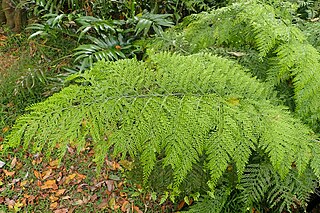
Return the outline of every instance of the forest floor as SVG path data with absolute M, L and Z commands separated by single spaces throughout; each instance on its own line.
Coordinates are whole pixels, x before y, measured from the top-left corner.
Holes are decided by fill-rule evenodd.
M 138 213 L 147 212 L 171 212 L 164 210 L 173 208 L 166 204 L 158 207 L 153 205 L 154 201 L 150 193 L 143 192 L 141 186 L 133 184 L 124 177 L 124 171 L 130 169 L 131 162 L 127 161 L 115 161 L 106 156 L 105 165 L 98 174 L 96 170 L 96 166 L 92 161 L 93 151 L 91 146 L 89 144 L 78 154 L 74 148 L 69 147 L 66 155 L 60 164 L 53 156 L 47 159 L 40 154 L 32 154 L 15 150 L 1 157 L 0 166 L 0 212 L 52 212 L 56 213 L 77 212 L 134 212 Z
M 6 72 L 12 64 L 16 62 L 19 58 L 20 57 L 16 56 L 15 57 L 14 50 L 10 52 L 0 52 L 0 75 L 6 75 Z M 5 45 L 5 42 L 7 38 L 5 35 L 0 33 L 0 47 Z

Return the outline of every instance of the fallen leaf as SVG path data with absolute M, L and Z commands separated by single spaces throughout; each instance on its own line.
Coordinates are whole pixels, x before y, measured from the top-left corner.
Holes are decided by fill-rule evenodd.
M 9 200 L 11 199 L 6 198 L 5 203 L 8 207 L 9 209 L 13 209 L 15 204 L 15 201 L 13 200 Z
M 59 177 L 57 179 L 57 183 L 58 181 L 60 185 L 60 181 L 63 179 L 63 175 L 62 172 L 59 172 Z
M 37 165 L 41 163 L 43 158 L 42 157 L 38 157 L 32 161 L 33 166 L 34 165 Z
M 87 197 L 83 197 L 83 199 L 82 199 L 85 205 L 86 204 L 90 201 L 90 198 L 91 200 L 90 195 Z
M 58 206 L 58 202 L 54 202 L 50 204 L 50 209 L 52 210 L 57 208 Z
M 227 102 L 232 106 L 238 106 L 240 104 L 240 100 L 237 98 L 234 97 L 230 98 Z
M 120 196 L 123 197 L 127 197 L 127 193 L 125 192 L 120 192 Z
M 21 181 L 20 186 L 21 187 L 25 186 L 28 182 L 28 180 L 23 180 L 25 181 Z
M 26 198 L 22 198 L 21 201 L 21 202 L 23 205 L 24 206 L 28 205 L 27 204 L 27 199 Z
M 37 198 L 33 195 L 31 195 L 25 194 L 24 197 L 27 198 L 28 202 L 28 204 L 33 204 L 33 201 Z
M 86 177 L 86 175 L 82 175 L 82 174 L 76 172 L 77 178 L 80 179 L 85 179 Z
M 60 199 L 65 200 L 72 198 L 69 196 L 65 196 Z
M 4 35 L 1 35 L 0 38 L 1 41 L 4 41 L 8 38 Z
M 50 162 L 49 161 L 49 165 L 52 167 L 57 167 L 59 164 L 59 160 L 58 159 Z
M 90 201 L 91 199 L 91 203 L 92 202 L 96 201 L 98 197 L 97 194 L 93 194 L 95 195 L 91 196 Z
M 41 178 L 41 173 L 35 170 L 34 169 L 34 174 L 36 178 L 40 180 Z
M 110 207 L 110 208 L 114 210 L 115 209 L 116 201 L 114 197 L 112 197 L 109 201 L 108 203 Z
M 50 196 L 49 198 L 52 203 L 58 200 L 59 200 L 59 198 L 54 196 Z
M 4 127 L 2 130 L 2 132 L 5 133 L 8 131 L 9 131 L 10 127 L 8 126 Z
M 134 211 L 133 212 L 142 213 L 144 212 L 140 210 L 139 207 L 135 206 L 133 208 Z
M 108 180 L 106 181 L 107 189 L 110 193 L 111 192 L 114 190 L 114 181 L 112 180 Z
M 17 158 L 15 156 L 11 162 L 10 166 L 12 167 L 10 168 L 14 168 L 17 162 Z
M 75 173 L 72 174 L 67 176 L 65 182 L 67 184 L 68 184 L 73 180 L 74 180 L 77 174 Z
M 20 178 L 16 178 L 12 180 L 12 184 L 14 184 L 18 183 L 21 179 Z
M 53 212 L 55 213 L 68 213 L 68 209 L 66 208 L 61 208 L 63 209 L 58 209 Z
M 113 160 L 112 166 L 112 170 L 119 170 L 117 169 L 121 168 L 120 164 L 114 161 Z
M 80 199 L 76 201 L 75 200 L 74 205 L 82 205 L 86 203 L 82 200 Z
M 67 189 L 60 189 L 56 192 L 55 196 L 57 196 L 57 197 L 61 195 L 63 195 L 66 190 Z
M 93 186 L 90 187 L 90 190 L 93 191 L 97 190 L 98 188 L 102 188 L 101 187 L 105 182 L 106 181 L 102 181 L 98 183 Z
M 104 209 L 108 207 L 108 200 L 107 199 L 103 199 L 102 201 L 98 206 L 99 209 Z
M 67 149 L 70 154 L 73 155 L 75 152 L 73 148 L 69 146 L 67 146 Z
M 23 197 L 28 199 L 28 198 L 32 196 L 28 194 L 24 194 Z
M 119 188 L 121 188 L 124 183 L 122 181 L 118 183 L 117 186 Z
M 5 164 L 5 162 L 1 161 L 0 162 L 0 168 L 4 168 L 3 167 Z
M 22 163 L 18 161 L 16 164 L 15 168 L 17 169 L 15 170 L 18 170 L 22 168 L 23 166 L 23 164 Z
M 183 200 L 178 204 L 177 209 L 177 210 L 181 210 L 185 205 L 187 203 Z
M 73 213 L 75 211 L 76 207 L 72 207 L 74 208 L 68 209 L 68 213 Z
M 6 176 L 12 177 L 15 173 L 15 171 L 10 172 L 4 169 L 3 170 Z
M 48 178 L 48 176 L 49 178 L 52 172 L 52 169 L 48 169 L 50 170 L 45 170 L 47 171 L 43 172 L 41 176 L 42 176 L 42 180 L 44 180 Z
M 127 211 L 130 207 L 130 203 L 127 201 L 126 201 L 122 204 L 121 211 L 123 212 L 127 212 Z
M 56 182 L 55 180 L 50 180 L 46 181 L 42 186 L 39 187 L 43 190 L 46 189 L 56 189 L 54 190 L 58 189 L 58 185 L 57 187 Z

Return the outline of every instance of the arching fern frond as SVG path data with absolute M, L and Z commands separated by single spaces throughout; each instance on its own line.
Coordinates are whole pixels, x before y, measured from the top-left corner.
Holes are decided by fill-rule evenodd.
M 320 116 L 319 107 L 320 102 L 318 94 L 320 93 L 320 61 L 319 63 L 320 55 L 315 48 L 308 43 L 306 38 L 303 33 L 288 20 L 280 16 L 279 11 L 275 9 L 271 6 L 254 0 L 240 2 L 208 13 L 195 15 L 185 21 L 188 23 L 182 29 L 178 27 L 176 34 L 170 32 L 162 39 L 172 40 L 171 44 L 166 46 L 165 41 L 157 42 L 156 47 L 160 49 L 171 49 L 186 54 L 195 53 L 209 48 L 214 49 L 221 47 L 228 47 L 237 50 L 242 49 L 250 51 L 253 49 L 257 51 L 260 58 L 257 62 L 267 63 L 268 70 L 265 75 L 266 79 L 261 79 L 268 81 L 276 87 L 283 84 L 287 84 L 288 91 L 292 86 L 294 92 L 293 96 L 296 108 L 295 111 L 304 121 L 317 130 L 319 127 Z M 259 73 L 259 71 L 253 70 L 252 73 Z M 172 37 L 166 38 L 169 34 Z
M 248 165 L 238 187 L 240 189 L 240 193 L 238 196 L 238 202 L 242 204 L 242 209 L 251 209 L 253 208 L 259 211 L 263 211 L 263 208 L 276 209 L 281 211 L 299 207 L 305 207 L 309 198 L 309 193 L 314 190 L 316 184 L 312 173 L 309 168 L 304 175 L 299 175 L 296 171 L 292 170 L 285 178 L 281 178 L 277 173 L 276 174 L 270 164 L 254 164 Z
M 241 178 L 253 150 L 259 147 L 268 155 L 274 169 L 283 179 L 291 170 L 291 166 L 294 162 L 300 174 L 304 173 L 311 159 L 319 157 L 317 153 L 312 151 L 315 144 L 311 142 L 311 131 L 288 113 L 284 107 L 272 105 L 270 102 L 275 96 L 269 87 L 250 77 L 237 64 L 221 58 L 207 54 L 192 55 L 187 57 L 166 53 L 160 54 L 151 54 L 146 62 L 139 62 L 135 59 L 112 62 L 100 62 L 91 69 L 80 75 L 82 84 L 70 86 L 46 100 L 29 108 L 29 113 L 19 118 L 8 140 L 4 146 L 4 150 L 22 145 L 26 148 L 31 146 L 34 152 L 46 151 L 48 155 L 57 148 L 55 144 L 59 144 L 58 152 L 63 156 L 69 143 L 81 148 L 85 142 L 84 138 L 89 134 L 93 139 L 96 161 L 100 166 L 111 147 L 114 155 L 124 158 L 129 155 L 134 159 L 138 159 L 143 167 L 143 178 L 146 183 L 160 155 L 164 166 L 171 167 L 173 174 L 173 190 L 177 190 L 203 156 L 205 160 L 203 169 L 210 173 L 208 185 L 214 191 L 220 177 L 225 173 L 228 163 L 235 162 L 238 179 Z M 315 170 L 319 172 L 318 165 L 312 164 Z
M 258 164 L 248 164 L 245 169 L 242 177 L 235 187 L 232 187 L 232 183 L 230 181 L 216 189 L 213 197 L 206 196 L 194 205 L 191 206 L 189 212 L 212 212 L 216 213 L 231 212 L 250 212 L 254 211 L 265 212 L 274 212 L 283 211 L 294 212 L 293 209 L 305 209 L 311 192 L 315 190 L 316 184 L 315 177 L 309 167 L 303 175 L 299 175 L 295 169 L 292 169 L 285 178 L 281 178 L 268 162 L 261 162 Z

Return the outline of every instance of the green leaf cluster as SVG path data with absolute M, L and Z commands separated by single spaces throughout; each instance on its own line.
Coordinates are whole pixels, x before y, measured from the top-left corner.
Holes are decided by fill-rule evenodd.
M 282 17 L 281 11 L 271 5 L 252 0 L 233 4 L 227 7 L 218 9 L 211 12 L 194 15 L 186 19 L 182 25 L 170 31 L 156 42 L 152 44 L 156 49 L 177 51 L 184 54 L 188 54 L 205 51 L 210 52 L 219 53 L 219 48 L 225 48 L 225 54 L 228 53 L 240 52 L 242 54 L 237 56 L 252 72 L 263 80 L 274 86 L 275 89 L 280 91 L 280 97 L 286 102 L 289 100 L 291 108 L 305 122 L 309 124 L 317 131 L 319 127 L 320 115 L 320 102 L 318 94 L 320 93 L 320 62 L 319 64 L 320 55 L 316 48 L 309 44 L 306 37 L 301 30 L 294 25 L 288 17 Z
M 256 154 L 264 158 L 280 183 L 295 172 L 299 177 L 306 173 L 319 177 L 320 169 L 318 162 L 320 151 L 319 144 L 315 142 L 313 132 L 300 121 L 292 116 L 286 107 L 276 104 L 276 95 L 268 84 L 261 83 L 244 71 L 242 67 L 231 61 L 209 54 L 197 54 L 188 56 L 166 53 L 150 54 L 146 62 L 140 62 L 134 59 L 128 59 L 115 62 L 99 62 L 90 70 L 76 76 L 78 83 L 68 87 L 44 101 L 28 108 L 29 113 L 19 118 L 4 146 L 4 150 L 22 145 L 26 149 L 30 147 L 35 152 L 45 151 L 48 156 L 53 152 L 58 152 L 61 160 L 65 153 L 69 144 L 74 144 L 80 151 L 85 145 L 87 136 L 92 138 L 95 152 L 95 160 L 100 167 L 108 153 L 123 158 L 130 157 L 142 165 L 144 183 L 147 184 L 153 178 L 152 174 L 159 163 L 165 168 L 169 168 L 172 172 L 168 173 L 173 182 L 166 186 L 173 194 L 172 198 L 184 192 L 183 186 L 194 172 L 202 171 L 207 177 L 207 182 L 204 188 L 214 196 L 214 190 L 220 186 L 224 178 L 230 173 L 234 176 L 234 184 L 241 182 L 245 194 L 251 186 L 249 182 L 261 173 L 259 169 L 251 176 L 249 163 Z M 193 182 L 191 191 L 203 192 L 203 188 Z M 285 205 L 291 205 L 292 199 L 287 198 Z M 231 164 L 234 168 L 231 173 L 228 168 Z M 261 195 L 260 190 L 253 200 Z M 290 191 L 294 196 L 296 191 Z M 276 201 L 276 197 L 270 200 Z M 265 190 L 262 185 L 261 191 Z

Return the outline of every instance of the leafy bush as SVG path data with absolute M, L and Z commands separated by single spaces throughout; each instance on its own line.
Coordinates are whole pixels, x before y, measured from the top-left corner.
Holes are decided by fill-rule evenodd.
M 115 60 L 134 57 L 142 58 L 144 53 L 144 42 L 145 38 L 155 35 L 162 36 L 163 32 L 163 28 L 169 27 L 173 25 L 172 19 L 177 23 L 181 18 L 194 12 L 198 12 L 204 10 L 208 10 L 210 7 L 226 5 L 226 1 L 196 1 L 192 0 L 184 1 L 175 0 L 171 1 L 108 1 L 102 0 L 85 2 L 64 0 L 43 2 L 42 0 L 32 1 L 28 1 L 20 3 L 30 5 L 38 16 L 40 21 L 29 26 L 28 29 L 35 32 L 29 37 L 40 36 L 44 39 L 55 40 L 68 37 L 80 43 L 75 50 L 74 56 L 76 64 L 70 64 L 73 70 L 83 70 L 92 66 L 93 62 L 103 59 L 108 60 Z
M 163 14 L 153 14 L 146 12 L 125 21 L 121 20 L 106 20 L 90 16 L 86 16 L 69 14 L 47 14 L 42 18 L 47 19 L 43 24 L 38 23 L 30 25 L 28 29 L 37 31 L 29 37 L 39 36 L 46 38 L 55 39 L 67 36 L 81 43 L 74 51 L 75 62 L 79 62 L 80 71 L 92 66 L 93 62 L 103 59 L 108 60 L 115 60 L 132 57 L 140 51 L 141 47 L 135 44 L 136 40 L 143 38 L 150 34 L 151 31 L 159 35 L 163 35 L 163 27 L 169 27 L 173 24 L 169 19 L 171 15 Z

